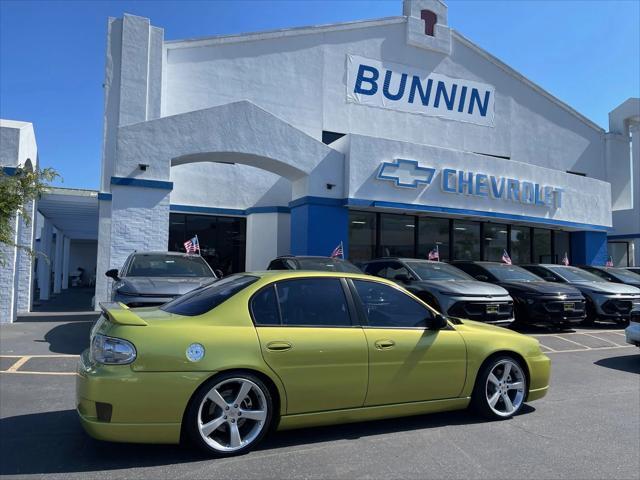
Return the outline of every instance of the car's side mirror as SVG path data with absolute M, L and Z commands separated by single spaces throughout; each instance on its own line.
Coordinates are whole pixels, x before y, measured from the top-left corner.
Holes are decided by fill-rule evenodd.
M 445 316 L 439 313 L 436 313 L 433 318 L 429 321 L 428 320 L 429 329 L 432 330 L 440 330 L 446 328 L 448 324 L 447 320 Z
M 485 275 L 480 274 L 475 276 L 476 280 L 485 282 L 489 280 L 489 278 Z
M 216 276 L 216 277 L 221 278 L 225 275 L 223 273 L 220 269 L 216 269 L 215 268 L 214 273 Z
M 411 282 L 411 278 L 408 275 L 404 274 L 399 274 L 394 277 L 395 281 L 399 281 L 403 283 L 409 283 Z
M 120 278 L 118 274 L 118 269 L 111 269 L 105 272 L 105 274 L 106 276 L 111 278 L 116 281 L 119 281 L 120 279 Z

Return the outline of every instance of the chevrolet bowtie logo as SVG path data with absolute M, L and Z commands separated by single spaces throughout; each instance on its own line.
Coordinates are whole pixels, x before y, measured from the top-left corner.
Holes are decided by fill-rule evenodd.
M 383 162 L 378 172 L 377 178 L 383 180 L 390 180 L 395 182 L 396 186 L 412 188 L 417 188 L 420 182 L 428 186 L 431 182 L 435 172 L 434 168 L 423 167 L 419 166 L 418 162 L 413 160 L 398 159 L 393 162 Z

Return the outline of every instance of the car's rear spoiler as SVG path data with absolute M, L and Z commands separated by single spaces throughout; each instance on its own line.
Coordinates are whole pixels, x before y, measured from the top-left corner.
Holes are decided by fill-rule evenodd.
M 119 302 L 99 303 L 99 305 L 102 310 L 111 322 L 122 325 L 143 326 L 149 325 L 141 318 L 133 312 L 125 305 Z

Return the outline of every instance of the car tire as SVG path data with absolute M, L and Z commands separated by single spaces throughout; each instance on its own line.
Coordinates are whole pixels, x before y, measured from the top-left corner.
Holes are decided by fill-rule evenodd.
M 509 355 L 502 355 L 491 358 L 483 364 L 478 373 L 472 395 L 471 406 L 477 413 L 486 418 L 494 420 L 502 420 L 510 418 L 519 412 L 526 398 L 528 389 L 528 381 L 525 370 L 520 361 Z
M 193 444 L 211 456 L 218 457 L 229 457 L 246 453 L 255 447 L 264 437 L 270 429 L 274 415 L 274 403 L 269 389 L 258 376 L 244 372 L 229 372 L 214 377 L 202 385 L 193 396 L 187 408 L 184 419 L 184 430 L 187 437 Z

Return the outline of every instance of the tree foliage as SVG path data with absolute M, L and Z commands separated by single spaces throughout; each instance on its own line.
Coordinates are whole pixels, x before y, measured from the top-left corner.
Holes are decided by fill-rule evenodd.
M 32 220 L 26 207 L 29 202 L 35 199 L 46 190 L 48 184 L 60 175 L 52 168 L 34 169 L 18 167 L 14 174 L 7 174 L 0 168 L 0 244 L 15 246 L 22 248 L 32 253 L 29 246 L 14 244 L 16 226 L 13 221 L 17 212 L 28 225 Z

